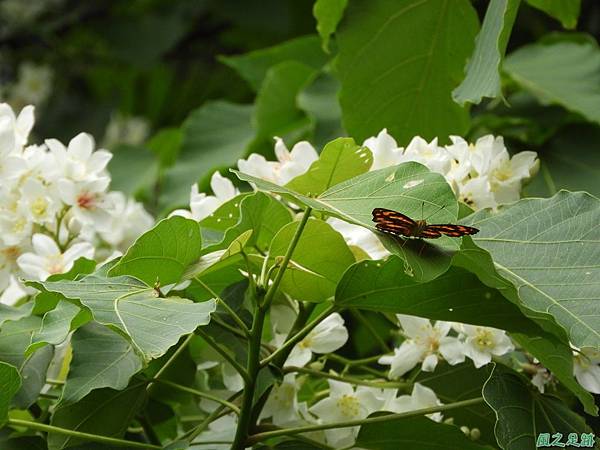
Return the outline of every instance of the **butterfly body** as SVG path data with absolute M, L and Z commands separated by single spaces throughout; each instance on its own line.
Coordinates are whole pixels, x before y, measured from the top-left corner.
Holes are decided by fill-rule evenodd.
M 453 224 L 429 224 L 424 220 L 414 220 L 407 216 L 399 212 L 383 208 L 376 208 L 372 210 L 373 220 L 376 224 L 376 230 L 399 237 L 436 239 L 444 235 L 451 237 L 463 237 L 461 236 L 476 234 L 479 230 L 475 228 L 463 225 Z

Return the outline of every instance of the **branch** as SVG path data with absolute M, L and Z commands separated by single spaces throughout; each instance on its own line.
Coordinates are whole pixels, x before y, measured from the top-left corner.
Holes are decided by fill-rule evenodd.
M 358 378 L 343 376 L 302 367 L 288 366 L 283 368 L 284 373 L 290 373 L 294 372 L 298 373 L 302 373 L 315 376 L 354 384 L 379 388 L 396 388 L 401 389 L 411 387 L 412 383 L 401 381 L 403 382 L 384 381 L 366 380 Z

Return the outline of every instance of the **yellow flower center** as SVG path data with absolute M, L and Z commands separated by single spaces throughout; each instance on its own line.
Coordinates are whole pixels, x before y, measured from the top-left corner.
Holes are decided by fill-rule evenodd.
M 355 396 L 346 394 L 339 398 L 337 402 L 338 407 L 344 416 L 350 418 L 358 416 L 360 412 L 360 403 Z
M 24 218 L 19 218 L 19 219 L 15 221 L 11 230 L 15 233 L 21 233 L 25 228 L 27 224 L 27 220 Z
M 492 334 L 490 330 L 482 329 L 478 329 L 475 341 L 476 345 L 481 349 L 490 349 L 495 347 L 495 341 Z
M 31 204 L 31 209 L 34 215 L 35 216 L 39 217 L 44 216 L 46 212 L 48 207 L 48 202 L 43 197 L 39 197 Z

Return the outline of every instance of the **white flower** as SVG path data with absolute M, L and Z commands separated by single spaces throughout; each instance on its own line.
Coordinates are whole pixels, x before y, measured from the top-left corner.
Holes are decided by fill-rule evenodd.
M 585 347 L 574 353 L 574 375 L 581 386 L 590 392 L 596 394 L 600 394 L 600 351 L 589 347 Z
M 128 198 L 121 192 L 114 191 L 108 194 L 112 208 L 108 212 L 110 216 L 110 222 L 105 230 L 99 230 L 100 237 L 114 248 L 124 251 L 142 234 L 151 228 L 154 224 L 154 220 L 144 208 L 142 204 L 130 198 Z
M 374 388 L 362 386 L 358 386 L 355 391 L 351 384 L 332 380 L 328 380 L 330 389 L 329 396 L 309 408 L 310 412 L 318 417 L 322 423 L 328 423 L 364 419 L 372 413 L 379 410 L 384 402 L 381 399 L 381 390 Z M 336 448 L 342 448 L 353 444 L 358 433 L 360 427 L 354 427 L 350 428 L 345 428 L 325 430 L 326 439 L 328 444 Z
M 465 358 L 465 350 L 462 343 L 455 337 L 447 336 L 451 328 L 451 324 L 447 322 L 437 321 L 433 326 L 428 319 L 404 315 L 396 315 L 407 338 L 394 352 L 394 356 L 384 356 L 379 359 L 379 364 L 391 365 L 389 377 L 393 379 L 402 376 L 422 361 L 422 371 L 433 371 L 437 365 L 440 356 L 447 360 L 449 364 L 454 365 L 463 362 Z
M 24 273 L 37 279 L 43 281 L 53 274 L 57 274 L 66 272 L 71 269 L 75 261 L 82 257 L 93 259 L 94 249 L 90 243 L 85 242 L 73 244 L 69 249 L 62 253 L 60 249 L 54 240 L 48 236 L 39 233 L 33 235 L 32 242 L 34 253 L 26 253 L 20 256 L 17 260 L 18 265 Z
M 373 163 L 370 170 L 375 170 L 399 164 L 402 162 L 402 157 L 403 149 L 399 148 L 394 138 L 387 133 L 387 129 L 385 128 L 375 137 L 371 137 L 365 140 L 362 145 L 368 147 L 371 151 L 373 155 Z
M 326 220 L 330 225 L 343 236 L 348 245 L 354 246 L 358 247 L 368 254 L 369 257 L 373 259 L 382 259 L 390 255 L 376 235 L 365 227 L 349 223 L 333 217 Z
M 463 184 L 460 184 L 458 188 L 458 196 L 461 201 L 475 209 L 494 208 L 498 205 L 495 198 L 491 190 L 491 186 L 487 178 L 488 177 L 477 177 L 470 179 Z
M 401 162 L 415 161 L 424 165 L 432 171 L 437 172 L 444 175 L 450 171 L 452 158 L 449 152 L 443 147 L 437 146 L 437 138 L 435 138 L 429 143 L 419 136 L 414 137 L 406 148 L 402 157 Z
M 218 450 L 230 450 L 232 444 L 234 439 L 237 427 L 237 416 L 230 414 L 219 418 L 211 422 L 208 426 L 208 430 L 201 433 L 193 444 L 193 449 Z M 215 441 L 229 442 L 230 443 L 218 444 L 202 444 L 202 442 L 212 442 Z
M 191 187 L 190 200 L 190 210 L 175 210 L 170 215 L 177 215 L 192 219 L 199 221 L 209 216 L 220 206 L 227 201 L 239 195 L 239 191 L 228 178 L 224 177 L 216 170 L 211 177 L 210 185 L 212 190 L 215 195 L 209 195 L 199 192 L 197 184 L 195 184 Z
M 80 133 L 71 140 L 66 148 L 61 142 L 55 139 L 47 139 L 45 142 L 56 162 L 57 167 L 62 171 L 61 176 L 75 182 L 84 181 L 90 181 L 96 178 L 105 178 L 107 186 L 109 181 L 105 173 L 106 166 L 112 157 L 111 153 L 105 150 L 101 149 L 94 151 L 95 145 L 93 137 L 86 133 Z
M 489 327 L 477 326 L 465 324 L 456 325 L 457 330 L 466 337 L 465 344 L 465 351 L 467 356 L 472 359 L 476 368 L 478 368 L 491 362 L 493 356 L 501 356 L 509 352 L 514 350 L 514 345 L 507 335 L 505 331 Z
M 411 395 L 404 395 L 396 397 L 397 390 L 388 392 L 384 391 L 384 406 L 380 409 L 396 413 L 400 413 L 412 411 L 434 407 L 442 405 L 440 401 L 433 390 L 418 383 L 415 383 Z M 427 415 L 430 419 L 440 423 L 443 417 L 440 412 Z
M 275 154 L 278 160 L 277 162 L 268 161 L 261 155 L 255 154 L 251 154 L 246 161 L 242 159 L 238 160 L 238 167 L 240 171 L 271 182 L 280 185 L 284 185 L 294 178 L 306 172 L 310 167 L 312 163 L 318 159 L 318 154 L 311 144 L 306 141 L 302 141 L 295 144 L 290 152 L 281 138 L 275 137 L 276 142 L 275 147 Z
M 244 385 L 244 381 L 242 377 L 239 373 L 231 364 L 227 362 L 223 362 L 221 367 L 222 371 L 223 383 L 228 390 L 233 392 L 237 392 L 243 389 Z
M 291 366 L 305 366 L 311 359 L 313 353 L 323 354 L 332 352 L 342 347 L 348 341 L 348 332 L 344 324 L 344 320 L 339 313 L 333 313 L 321 322 L 301 341 L 294 347 L 284 365 Z
M 552 374 L 544 367 L 538 366 L 535 373 L 532 377 L 531 382 L 534 386 L 536 386 L 541 393 L 545 393 L 545 385 L 552 383 Z
M 57 184 L 59 194 L 63 202 L 72 207 L 69 212 L 83 225 L 91 225 L 100 230 L 107 230 L 111 222 L 111 217 L 109 210 L 113 209 L 112 199 L 105 192 L 111 179 L 105 178 L 92 179 L 88 181 L 74 182 L 63 177 Z
M 61 204 L 55 193 L 42 184 L 40 180 L 34 178 L 30 178 L 26 180 L 21 189 L 21 197 L 19 201 L 19 207 L 28 218 L 34 223 L 52 225 L 56 219 L 56 215 L 60 208 Z
M 0 215 L 0 230 L 2 230 L 0 237 L 0 241 L 3 241 L 6 246 L 17 246 L 23 243 L 31 233 L 34 226 L 25 213 L 15 205 L 15 206 L 10 205 L 9 208 L 0 208 L 2 211 Z
M 34 110 L 33 106 L 25 106 L 16 117 L 11 106 L 3 102 L 0 106 L 0 161 L 5 156 L 15 152 L 20 152 L 23 147 L 27 142 L 28 137 L 34 123 Z
M 127 116 L 120 113 L 114 113 L 111 117 L 106 129 L 103 141 L 103 146 L 110 149 L 119 144 L 138 145 L 143 143 L 148 136 L 150 129 L 149 123 L 144 117 Z
M 261 419 L 272 418 L 273 425 L 280 426 L 291 425 L 302 421 L 299 411 L 299 405 L 297 400 L 298 386 L 295 375 L 296 374 L 290 373 L 285 375 L 281 384 L 274 387 L 269 396 L 261 413 Z

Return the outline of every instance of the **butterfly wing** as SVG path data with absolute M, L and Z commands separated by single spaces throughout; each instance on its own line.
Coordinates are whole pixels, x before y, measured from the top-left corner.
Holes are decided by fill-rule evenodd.
M 433 224 L 426 226 L 422 233 L 434 233 L 443 234 L 450 237 L 461 237 L 467 235 L 471 235 L 475 234 L 480 231 L 476 228 L 463 225 L 451 224 Z M 427 235 L 422 237 L 428 237 Z
M 379 231 L 397 236 L 411 236 L 413 231 L 417 225 L 415 221 L 403 214 L 392 210 L 381 208 L 376 208 L 372 210 L 373 222 L 376 222 L 376 227 Z

